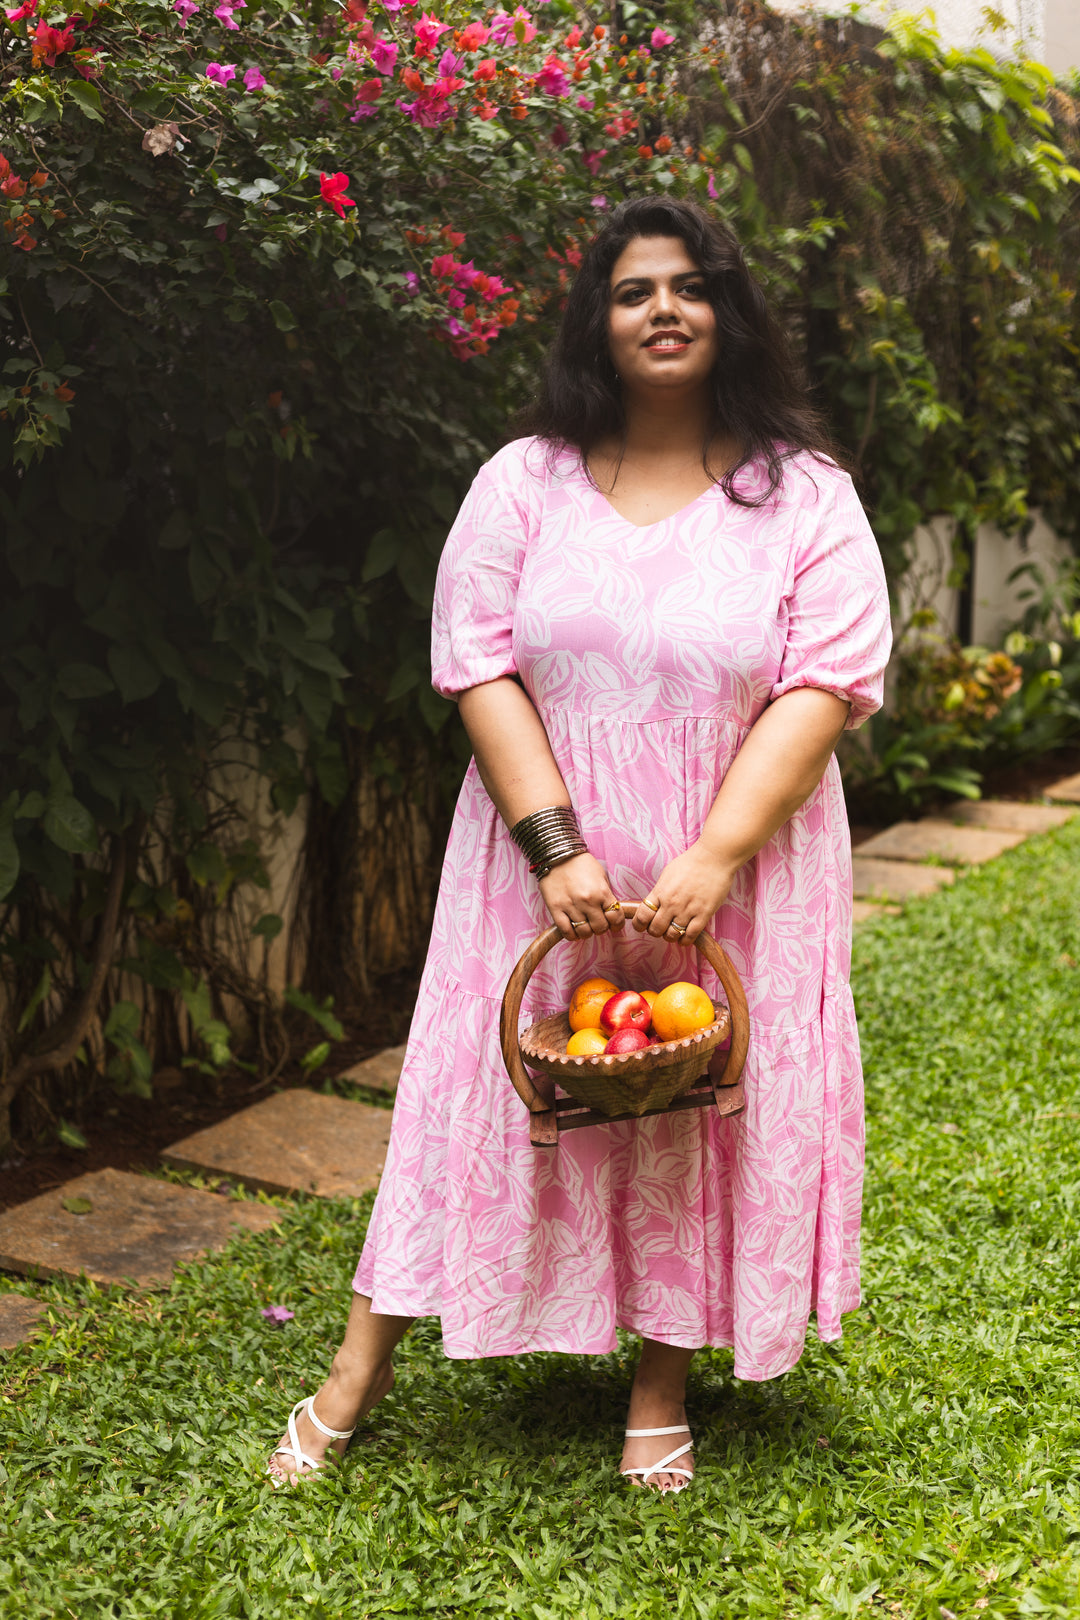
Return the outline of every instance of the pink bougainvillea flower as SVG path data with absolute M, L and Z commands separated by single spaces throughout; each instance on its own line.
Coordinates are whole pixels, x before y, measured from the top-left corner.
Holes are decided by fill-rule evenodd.
M 407 271 L 404 275 L 404 280 L 407 292 L 410 297 L 418 296 L 420 289 L 419 275 L 413 271 Z
M 345 219 L 345 209 L 355 207 L 355 202 L 344 195 L 350 183 L 349 176 L 342 172 L 338 172 L 332 175 L 320 172 L 320 188 L 322 200 L 335 210 L 340 218 Z
M 258 91 L 266 87 L 267 81 L 258 67 L 250 67 L 245 71 L 243 81 L 245 90 L 250 93 Z
M 598 151 L 592 152 L 587 150 L 583 151 L 582 158 L 585 165 L 594 176 L 598 174 L 601 161 L 607 154 L 607 149 L 601 149 Z
M 512 37 L 522 44 L 530 42 L 537 34 L 536 26 L 531 21 L 531 13 L 523 6 L 519 5 L 512 14 L 500 9 L 491 20 L 491 36 L 498 44 L 505 44 Z
M 440 36 L 449 30 L 447 25 L 425 12 L 413 26 L 416 39 L 416 56 L 423 57 L 433 55 L 435 46 Z
M 582 36 L 582 32 L 581 27 L 575 24 L 569 32 L 566 38 L 566 46 L 570 49 L 577 49 L 581 42 Z
M 674 43 L 676 36 L 657 26 L 652 32 L 650 39 L 650 45 L 653 50 L 660 50 Z
M 551 144 L 558 149 L 565 147 L 569 141 L 569 135 L 564 125 L 560 123 L 554 126 L 551 135 Z
M 223 64 L 211 62 L 207 65 L 205 76 L 212 81 L 222 86 L 227 86 L 237 73 L 237 67 L 233 64 Z
M 228 232 L 227 224 L 223 223 L 215 228 L 213 233 L 219 242 L 224 243 L 227 238 Z
M 235 19 L 234 12 L 246 7 L 246 0 L 222 0 L 214 9 L 214 14 L 223 24 L 226 29 L 237 31 L 240 25 Z
M 714 174 L 710 172 L 707 183 L 707 195 L 713 201 L 718 200 L 719 194 L 716 184 Z
M 74 27 L 70 25 L 61 30 L 50 26 L 44 20 L 40 20 L 32 37 L 32 65 L 36 68 L 44 64 L 54 66 L 58 56 L 72 49 L 75 42 Z
M 458 266 L 458 262 L 451 253 L 438 255 L 431 263 L 431 274 L 438 279 L 445 279 L 453 276 Z
M 576 105 L 583 110 L 590 111 L 594 109 L 595 105 L 595 101 L 591 98 L 585 95 L 579 95 L 576 99 Z
M 483 121 L 489 121 L 498 115 L 499 109 L 497 105 L 485 98 L 477 102 L 473 107 L 473 113 Z
M 478 50 L 486 44 L 490 36 L 490 29 L 478 20 L 469 23 L 459 36 L 458 42 L 461 50 L 468 53 Z
M 392 75 L 395 69 L 399 48 L 398 44 L 382 39 L 375 39 L 370 48 L 370 56 L 372 65 L 378 73 L 387 76 Z
M 498 72 L 498 66 L 495 58 L 488 58 L 481 61 L 473 71 L 473 79 L 479 82 L 493 81 L 496 77 Z
M 556 98 L 564 98 L 569 94 L 570 80 L 565 66 L 554 55 L 550 55 L 535 78 L 535 84 L 543 93 Z
M 8 171 L 0 182 L 0 194 L 7 198 L 16 199 L 24 195 L 27 189 L 26 182 L 13 173 Z
M 437 70 L 440 77 L 445 78 L 453 77 L 461 69 L 463 58 L 456 56 L 452 50 L 447 49 L 440 59 Z
M 71 54 L 71 61 L 77 72 L 86 80 L 91 80 L 99 76 L 101 72 L 101 51 L 85 48 Z
M 446 301 L 448 306 L 453 309 L 463 309 L 467 300 L 465 292 L 457 289 L 451 289 L 446 296 Z
M 9 10 L 5 8 L 5 14 L 8 22 L 13 24 L 33 15 L 37 9 L 39 0 L 25 0 L 18 8 Z
M 172 9 L 179 15 L 181 27 L 185 27 L 192 16 L 199 12 L 201 8 L 194 0 L 174 0 Z
M 287 1322 L 294 1319 L 295 1313 L 280 1305 L 275 1305 L 262 1309 L 260 1313 L 263 1317 L 275 1325 L 282 1326 Z
M 599 210 L 606 209 L 608 205 L 606 196 L 600 195 L 590 199 L 590 203 L 593 208 Z

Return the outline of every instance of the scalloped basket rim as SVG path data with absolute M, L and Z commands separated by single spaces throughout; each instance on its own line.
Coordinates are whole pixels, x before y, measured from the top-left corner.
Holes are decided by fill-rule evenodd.
M 558 1063 L 567 1068 L 581 1068 L 586 1065 L 605 1068 L 610 1071 L 629 1065 L 643 1068 L 653 1065 L 661 1054 L 672 1055 L 681 1050 L 689 1055 L 691 1048 L 716 1035 L 716 1045 L 731 1023 L 729 1010 L 724 1008 L 712 1023 L 689 1035 L 632 1052 L 569 1055 L 549 1047 L 527 1044 L 532 1033 L 549 1019 L 537 1020 L 520 1038 L 519 1045 L 524 1058 L 542 1059 L 546 1063 Z M 566 1018 L 566 1013 L 550 1016 Z

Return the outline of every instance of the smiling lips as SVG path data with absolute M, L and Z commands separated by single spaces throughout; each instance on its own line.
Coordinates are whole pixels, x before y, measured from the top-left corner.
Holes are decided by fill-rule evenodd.
M 669 350 L 673 352 L 685 349 L 689 344 L 691 340 L 687 335 L 677 331 L 661 331 L 651 337 L 644 346 L 654 350 Z

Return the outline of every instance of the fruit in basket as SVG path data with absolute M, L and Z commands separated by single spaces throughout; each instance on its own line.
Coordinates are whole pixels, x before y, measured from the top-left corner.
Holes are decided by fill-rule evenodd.
M 603 977 L 593 977 L 584 981 L 575 988 L 568 1009 L 571 1029 L 575 1032 L 588 1028 L 599 1028 L 601 1011 L 608 1000 L 618 992 L 618 987 Z
M 633 1025 L 626 1025 L 616 1030 L 606 1044 L 604 1051 L 609 1054 L 616 1054 L 643 1050 L 655 1044 L 641 1028 Z
M 690 1035 L 714 1022 L 716 1014 L 711 999 L 701 987 L 693 983 L 680 981 L 667 986 L 657 994 L 652 1009 L 652 1027 L 657 1038 L 661 1041 L 675 1040 Z
M 587 1027 L 574 1032 L 567 1043 L 566 1051 L 568 1056 L 589 1056 L 602 1054 L 607 1049 L 607 1038 L 599 1028 Z
M 600 1027 L 610 1035 L 623 1028 L 632 1027 L 646 1032 L 652 1017 L 652 1011 L 647 1001 L 637 991 L 619 991 L 605 1002 L 601 1010 L 599 1020 Z

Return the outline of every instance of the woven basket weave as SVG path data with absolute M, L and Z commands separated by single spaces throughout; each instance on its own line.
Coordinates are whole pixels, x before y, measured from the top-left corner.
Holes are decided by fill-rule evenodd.
M 555 1015 L 535 1023 L 521 1038 L 520 1048 L 527 1066 L 550 1074 L 563 1089 L 578 1101 L 610 1115 L 625 1113 L 637 1115 L 661 1109 L 690 1089 L 705 1074 L 711 1054 L 731 1030 L 730 1014 L 724 1007 L 714 1022 L 689 1036 L 628 1053 L 567 1057 L 566 1046 L 571 1034 L 568 1014 Z
M 717 1008 L 715 1022 L 688 1036 L 630 1053 L 569 1057 L 565 1051 L 571 1032 L 567 1013 L 553 1015 L 534 1024 L 519 1039 L 518 1030 L 521 1003 L 528 983 L 540 962 L 564 936 L 553 926 L 533 942 L 512 971 L 503 1000 L 500 1034 L 503 1057 L 511 1081 L 525 1106 L 534 1114 L 549 1112 L 552 1106 L 529 1076 L 528 1069 L 549 1075 L 572 1099 L 609 1116 L 625 1114 L 635 1116 L 662 1111 L 701 1080 L 717 1047 L 730 1033 L 731 1041 L 723 1073 L 714 1077 L 716 1085 L 734 1085 L 741 1075 L 749 1040 L 748 1010 L 742 984 L 729 958 L 709 933 L 702 933 L 694 946 L 720 980 L 729 1006 Z

